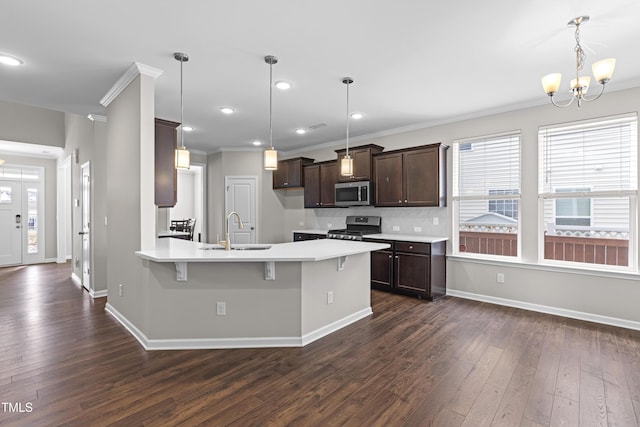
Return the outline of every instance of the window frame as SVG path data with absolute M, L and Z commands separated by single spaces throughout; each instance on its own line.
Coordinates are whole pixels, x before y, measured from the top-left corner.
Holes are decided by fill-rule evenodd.
M 638 273 L 638 240 L 637 236 L 638 210 L 638 119 L 637 112 L 564 123 L 538 127 L 538 264 L 556 267 L 563 267 L 582 270 Z M 544 158 L 548 154 L 546 137 L 549 131 L 575 129 L 574 132 L 582 132 L 615 125 L 616 122 L 628 123 L 635 134 L 630 137 L 629 149 L 631 153 L 628 157 L 632 163 L 629 167 L 629 182 L 630 188 L 624 188 L 597 190 L 592 186 L 580 186 L 585 189 L 589 187 L 589 191 L 562 192 L 557 194 L 557 188 L 571 188 L 567 186 L 556 186 L 552 184 L 552 191 L 545 192 L 544 183 L 549 160 Z M 544 204 L 546 200 L 553 200 L 553 223 L 555 228 L 557 222 L 556 201 L 560 199 L 579 199 L 586 198 L 590 200 L 590 225 L 595 222 L 594 199 L 628 199 L 629 206 L 628 215 L 628 266 L 623 266 L 574 261 L 545 259 L 545 239 L 547 228 L 545 221 L 545 209 Z
M 520 262 L 522 258 L 522 226 L 521 222 L 522 212 L 520 211 L 522 203 L 522 131 L 518 130 L 454 140 L 452 146 L 453 150 L 452 209 L 452 256 L 510 262 Z M 497 139 L 517 137 L 518 163 L 517 173 L 518 177 L 518 187 L 517 192 L 510 194 L 489 194 L 488 188 L 486 194 L 466 195 L 459 195 L 459 188 L 460 182 L 459 171 L 460 151 L 464 152 L 473 151 L 478 143 L 485 143 L 491 140 Z M 512 200 L 516 201 L 518 212 L 517 218 L 511 218 L 516 220 L 516 231 L 517 247 L 515 256 L 490 254 L 460 251 L 460 203 L 468 201 L 482 201 L 487 201 L 487 213 L 489 213 L 489 201 L 497 201 Z

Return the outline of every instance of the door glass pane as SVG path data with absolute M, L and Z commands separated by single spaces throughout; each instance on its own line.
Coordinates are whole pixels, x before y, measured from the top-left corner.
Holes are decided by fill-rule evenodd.
M 38 190 L 33 188 L 27 188 L 27 200 L 28 216 L 27 220 L 28 246 L 27 250 L 29 254 L 37 253 L 38 251 L 38 202 Z
M 13 203 L 12 202 L 12 189 L 13 188 L 9 187 L 0 186 L 0 203 L 7 204 Z

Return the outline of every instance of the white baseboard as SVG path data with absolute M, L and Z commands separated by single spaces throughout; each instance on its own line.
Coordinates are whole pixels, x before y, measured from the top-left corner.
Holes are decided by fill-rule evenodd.
M 76 272 L 72 272 L 71 277 L 71 278 L 74 282 L 75 283 L 81 286 L 82 286 L 82 282 L 80 278 L 74 273 Z
M 364 318 L 372 314 L 373 313 L 371 307 L 359 311 L 330 324 L 315 330 L 302 336 L 302 342 L 301 346 L 304 346 L 315 341 L 348 325 Z
M 297 347 L 304 346 L 365 317 L 372 314 L 371 307 L 365 309 L 309 333 L 301 337 L 264 337 L 242 338 L 216 338 L 194 339 L 149 339 L 134 325 L 112 306 L 108 302 L 104 309 L 118 321 L 135 337 L 145 350 L 178 350 L 201 349 L 219 349 L 252 348 Z
M 107 297 L 107 290 L 105 290 L 95 291 L 93 290 L 89 292 L 89 293 L 92 298 L 96 298 Z
M 554 307 L 495 297 L 455 290 L 447 289 L 447 295 L 494 304 L 528 310 L 570 318 L 587 321 L 636 330 L 640 330 L 640 322 L 633 321 L 605 316 L 589 313 Z

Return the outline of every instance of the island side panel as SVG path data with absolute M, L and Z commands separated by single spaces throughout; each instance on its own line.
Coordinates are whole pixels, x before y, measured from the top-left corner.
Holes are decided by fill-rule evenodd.
M 358 314 L 362 316 L 371 313 L 370 272 L 370 252 L 348 256 L 343 266 L 343 270 L 338 270 L 338 258 L 317 262 L 303 262 L 302 267 L 302 335 L 307 336 L 321 330 L 334 323 L 349 319 Z M 328 292 L 333 292 L 333 303 L 328 303 Z
M 275 281 L 264 281 L 264 262 L 210 263 L 188 263 L 188 282 L 177 282 L 174 263 L 144 262 L 150 273 L 148 290 L 149 324 L 147 338 L 151 340 L 175 340 L 208 339 L 215 343 L 216 339 L 300 338 L 301 333 L 300 296 L 301 262 L 276 263 Z M 216 315 L 216 305 L 219 301 L 226 304 L 226 316 Z

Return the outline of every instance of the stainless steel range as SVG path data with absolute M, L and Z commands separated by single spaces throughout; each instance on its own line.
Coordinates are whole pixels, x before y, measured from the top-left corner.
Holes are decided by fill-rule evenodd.
M 363 240 L 363 236 L 370 234 L 376 234 L 381 233 L 381 217 L 375 216 L 347 216 L 346 221 L 346 229 L 328 230 L 327 237 L 331 239 L 358 240 L 357 241 Z

